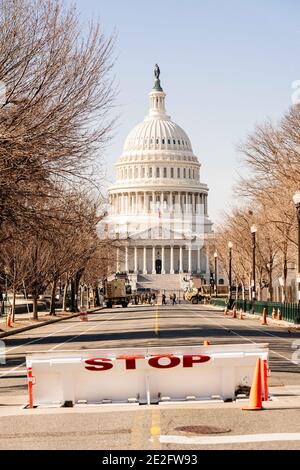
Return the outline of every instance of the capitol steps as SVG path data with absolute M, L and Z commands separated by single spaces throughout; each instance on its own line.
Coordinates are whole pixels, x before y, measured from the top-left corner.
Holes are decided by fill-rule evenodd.
M 182 289 L 181 284 L 181 275 L 179 274 L 139 274 L 137 280 L 137 287 L 144 288 L 148 288 L 153 290 L 155 289 L 161 292 L 166 291 L 170 292 L 174 291 L 178 291 Z

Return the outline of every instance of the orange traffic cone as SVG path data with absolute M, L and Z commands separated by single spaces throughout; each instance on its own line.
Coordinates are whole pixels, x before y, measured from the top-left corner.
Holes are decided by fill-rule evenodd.
M 250 392 L 249 405 L 245 407 L 242 408 L 242 410 L 261 410 L 262 408 L 262 386 L 261 363 L 261 358 L 258 358 L 257 360 L 254 374 L 251 388 Z
M 275 307 L 273 307 L 272 314 L 272 319 L 275 320 L 276 318 L 276 312 Z
M 232 318 L 237 318 L 237 313 L 236 315 L 237 310 L 236 312 L 236 307 L 234 303 L 232 311 Z
M 261 324 L 263 325 L 267 325 L 266 309 L 267 308 L 263 308 L 262 319 Z
M 280 308 L 278 306 L 277 316 L 277 320 L 282 320 L 282 316 Z
M 207 340 L 204 340 L 203 346 L 204 345 L 205 346 L 209 346 L 210 344 L 211 343 Z
M 240 320 L 244 320 L 243 311 L 244 310 L 240 309 L 239 314 L 239 318 Z
M 86 309 L 84 307 L 80 307 L 80 321 L 88 321 L 88 317 Z
M 12 327 L 12 311 L 10 310 L 8 314 L 7 321 L 7 325 L 8 327 Z

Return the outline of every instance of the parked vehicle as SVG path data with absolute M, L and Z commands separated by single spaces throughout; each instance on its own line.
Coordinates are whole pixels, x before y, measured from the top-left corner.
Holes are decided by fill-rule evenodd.
M 103 291 L 104 301 L 107 307 L 108 308 L 112 308 L 113 305 L 122 305 L 122 307 L 126 308 L 132 297 L 131 286 L 127 283 L 125 279 L 117 279 L 109 281 L 105 280 L 103 284 Z
M 186 291 L 184 296 L 185 300 L 186 300 L 194 304 L 198 304 L 200 302 L 205 301 L 210 299 L 210 294 L 207 292 L 205 287 L 202 286 L 198 288 L 195 287 L 191 288 Z

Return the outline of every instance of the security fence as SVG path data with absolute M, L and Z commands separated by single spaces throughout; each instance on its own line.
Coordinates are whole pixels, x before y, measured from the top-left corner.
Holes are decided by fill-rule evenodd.
M 258 301 L 252 302 L 248 300 L 243 300 L 239 299 L 232 302 L 232 306 L 234 303 L 237 309 L 237 310 L 241 309 L 245 312 L 256 314 L 262 314 L 265 307 L 266 311 L 266 315 L 271 318 L 272 316 L 273 309 L 275 309 L 277 319 L 278 309 L 280 309 L 282 320 L 284 320 L 295 323 L 300 323 L 300 309 L 298 303 L 285 303 L 265 301 Z M 211 300 L 211 304 L 222 307 L 228 306 L 228 299 L 212 298 Z

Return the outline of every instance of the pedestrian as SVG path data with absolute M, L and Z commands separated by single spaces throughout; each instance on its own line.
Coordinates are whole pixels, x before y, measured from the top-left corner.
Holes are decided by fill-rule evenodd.
M 172 298 L 173 305 L 176 305 L 177 304 L 176 299 L 176 295 L 174 292 Z
M 162 305 L 166 305 L 166 295 L 164 294 L 162 294 Z

